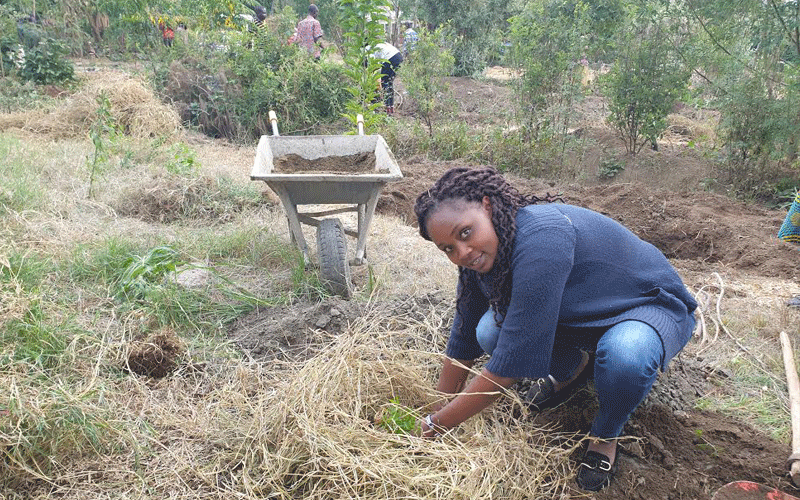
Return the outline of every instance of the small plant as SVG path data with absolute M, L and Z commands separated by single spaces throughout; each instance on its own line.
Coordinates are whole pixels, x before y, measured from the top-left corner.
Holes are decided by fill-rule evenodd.
M 403 434 L 418 435 L 420 431 L 418 424 L 419 417 L 416 411 L 401 404 L 396 396 L 390 400 L 389 406 L 385 407 L 381 415 L 379 422 L 380 427 L 394 434 Z
M 161 246 L 151 249 L 145 256 L 134 256 L 128 259 L 120 281 L 121 294 L 125 297 L 139 300 L 144 299 L 153 285 L 164 279 L 167 274 L 175 271 L 182 262 L 177 251 L 169 246 Z
M 695 429 L 694 433 L 695 437 L 694 442 L 699 449 L 715 457 L 719 457 L 719 449 L 714 445 L 709 442 L 703 435 L 703 429 Z
M 375 112 L 381 107 L 379 93 L 381 60 L 371 56 L 374 48 L 382 40 L 384 32 L 383 22 L 389 22 L 385 13 L 392 4 L 386 0 L 367 0 L 363 1 L 341 0 L 342 27 L 344 34 L 344 55 L 345 73 L 349 81 L 346 89 L 352 97 L 347 101 L 345 116 L 353 125 L 357 125 L 357 114 L 363 114 L 366 133 L 372 133 L 381 123 L 383 117 Z
M 166 170 L 173 174 L 183 176 L 188 176 L 197 171 L 200 167 L 200 163 L 196 157 L 196 153 L 192 150 L 184 143 L 177 143 L 170 149 L 173 159 L 166 164 Z
M 94 184 L 102 174 L 106 167 L 109 159 L 108 145 L 107 141 L 113 142 L 116 138 L 118 133 L 118 128 L 115 120 L 111 113 L 111 104 L 106 94 L 102 92 L 97 98 L 98 107 L 96 111 L 96 117 L 90 129 L 90 135 L 94 147 L 94 151 L 91 157 L 87 157 L 87 164 L 89 171 L 89 190 L 88 194 L 89 198 L 94 198 Z
M 619 160 L 615 159 L 605 159 L 601 161 L 598 174 L 600 178 L 609 179 L 616 177 L 620 172 L 624 170 L 624 166 Z

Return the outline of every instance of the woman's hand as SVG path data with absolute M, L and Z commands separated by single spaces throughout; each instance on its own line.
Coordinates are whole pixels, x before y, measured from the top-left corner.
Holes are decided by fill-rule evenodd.
M 439 425 L 438 424 L 438 420 L 434 414 L 430 414 L 419 420 L 420 428 L 420 437 L 428 439 L 433 439 L 442 435 L 447 430 Z

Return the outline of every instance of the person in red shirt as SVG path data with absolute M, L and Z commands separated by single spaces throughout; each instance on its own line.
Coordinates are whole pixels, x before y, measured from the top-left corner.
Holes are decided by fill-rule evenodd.
M 159 23 L 159 28 L 162 33 L 162 40 L 165 46 L 171 47 L 174 39 L 174 32 L 162 19 Z
M 296 43 L 307 50 L 310 56 L 312 54 L 315 59 L 319 59 L 321 52 L 321 40 L 323 36 L 323 31 L 317 18 L 319 11 L 317 5 L 311 4 L 308 9 L 308 16 L 304 19 L 298 22 L 295 33 L 290 39 L 291 42 Z

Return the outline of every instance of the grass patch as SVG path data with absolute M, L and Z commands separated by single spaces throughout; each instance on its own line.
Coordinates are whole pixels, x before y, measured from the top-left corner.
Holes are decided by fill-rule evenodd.
M 37 210 L 46 205 L 47 196 L 40 182 L 38 168 L 31 168 L 35 162 L 26 155 L 23 145 L 19 140 L 4 134 L 0 134 L 0 158 L 4 158 L 0 165 L 0 216 L 15 212 L 20 212 L 28 210 Z

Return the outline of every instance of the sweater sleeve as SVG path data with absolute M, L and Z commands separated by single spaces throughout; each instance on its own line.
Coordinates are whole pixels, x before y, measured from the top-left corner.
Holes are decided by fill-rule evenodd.
M 512 288 L 510 302 L 500 333 L 497 345 L 486 367 L 490 372 L 499 376 L 518 378 L 522 377 L 535 378 L 546 376 L 549 372 L 553 346 L 564 289 L 573 267 L 576 236 L 570 221 L 559 212 L 552 215 L 518 227 L 512 259 Z
M 488 300 L 478 285 L 477 279 L 468 279 L 466 287 L 462 287 L 461 281 L 459 281 L 457 297 L 459 297 L 449 339 L 446 349 L 446 355 L 454 359 L 473 360 L 484 354 L 482 349 L 477 341 L 476 328 L 482 316 L 488 309 L 489 305 Z

